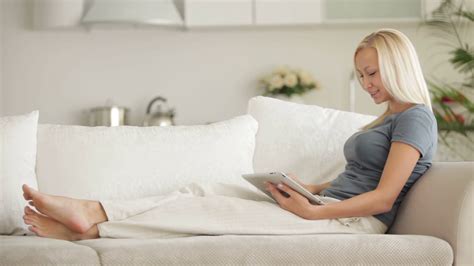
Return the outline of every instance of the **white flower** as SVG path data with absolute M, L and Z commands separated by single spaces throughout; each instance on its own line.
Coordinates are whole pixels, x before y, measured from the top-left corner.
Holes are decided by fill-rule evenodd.
M 301 94 L 305 93 L 310 90 L 319 88 L 319 84 L 312 76 L 309 72 L 299 69 L 294 69 L 287 66 L 278 66 L 270 75 L 264 76 L 261 80 L 261 85 L 262 85 L 266 95 L 276 95 L 284 93 L 292 95 L 295 94 Z M 283 88 L 288 89 L 282 91 Z
M 284 78 L 284 84 L 289 87 L 293 87 L 297 85 L 298 81 L 298 77 L 293 73 L 288 73 Z
M 299 71 L 298 75 L 299 75 L 302 85 L 306 85 L 305 86 L 314 84 L 315 82 L 315 81 L 311 75 L 311 74 L 305 71 Z
M 287 66 L 278 66 L 273 72 L 273 74 L 277 74 L 283 76 L 284 76 L 288 75 L 291 71 L 289 67 Z
M 280 75 L 273 75 L 270 80 L 269 86 L 269 90 L 272 91 L 276 89 L 280 89 L 284 85 L 284 81 Z

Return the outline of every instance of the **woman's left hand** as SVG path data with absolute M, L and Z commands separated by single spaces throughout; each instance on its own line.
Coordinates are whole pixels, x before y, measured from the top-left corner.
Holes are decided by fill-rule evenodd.
M 311 213 L 314 209 L 315 205 L 312 205 L 309 200 L 285 184 L 281 184 L 275 185 L 271 183 L 267 183 L 266 186 L 267 191 L 269 191 L 280 206 L 280 207 L 297 215 L 305 219 L 311 219 Z M 279 190 L 286 192 L 290 197 L 285 197 Z

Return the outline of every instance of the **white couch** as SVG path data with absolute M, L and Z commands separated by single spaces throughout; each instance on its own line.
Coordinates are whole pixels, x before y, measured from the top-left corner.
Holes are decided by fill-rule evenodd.
M 258 122 L 258 133 L 255 140 L 250 137 L 257 131 L 256 123 L 247 116 L 209 126 L 167 129 L 133 128 L 90 128 L 70 126 L 40 125 L 38 133 L 37 170 L 39 190 L 46 192 L 85 198 L 127 198 L 127 188 L 134 192 L 134 197 L 169 191 L 173 186 L 188 182 L 190 169 L 178 169 L 174 181 L 162 176 L 158 184 L 145 173 L 176 168 L 173 161 L 179 160 L 178 164 L 199 154 L 203 154 L 194 165 L 191 159 L 185 163 L 190 167 L 199 168 L 208 160 L 217 164 L 211 169 L 198 169 L 214 181 L 240 182 L 239 172 L 275 170 L 290 171 L 300 175 L 304 181 L 320 181 L 333 178 L 343 165 L 341 152 L 344 139 L 359 126 L 372 118 L 313 106 L 304 106 L 258 97 L 250 101 L 249 112 Z M 0 265 L 46 265 L 50 264 L 113 265 L 254 264 L 276 265 L 301 264 L 337 264 L 342 265 L 365 264 L 442 265 L 473 265 L 473 257 L 473 162 L 435 162 L 432 167 L 413 187 L 402 204 L 395 222 L 386 235 L 334 234 L 292 235 L 247 235 L 197 236 L 167 239 L 101 239 L 72 242 L 28 236 L 0 236 Z M 138 166 L 137 182 L 123 182 L 131 179 L 126 172 Z M 161 160 L 171 159 L 158 167 L 152 162 L 155 155 Z M 185 150 L 175 149 L 176 141 L 186 146 Z M 147 141 L 161 147 L 160 149 L 147 148 Z M 219 180 L 225 172 L 233 179 Z M 325 176 L 315 180 L 310 175 L 315 173 Z M 116 155 L 120 151 L 129 155 Z M 107 183 L 96 179 L 109 179 Z M 76 180 L 86 175 L 84 180 Z

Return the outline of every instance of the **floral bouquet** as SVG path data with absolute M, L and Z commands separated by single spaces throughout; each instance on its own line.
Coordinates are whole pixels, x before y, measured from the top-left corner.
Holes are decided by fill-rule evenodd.
M 264 95 L 284 95 L 288 97 L 295 95 L 300 95 L 305 93 L 311 90 L 320 88 L 317 81 L 313 78 L 311 74 L 306 71 L 296 69 L 292 69 L 288 67 L 284 66 L 280 66 L 275 69 L 272 73 L 261 80 L 261 83 L 263 87 Z

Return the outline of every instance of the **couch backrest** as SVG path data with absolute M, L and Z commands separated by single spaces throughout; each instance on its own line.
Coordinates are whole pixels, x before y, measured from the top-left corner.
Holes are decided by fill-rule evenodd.
M 261 96 L 250 99 L 247 113 L 251 115 L 258 121 L 259 128 L 256 138 L 256 144 L 254 162 L 254 168 L 256 172 L 279 171 L 294 173 L 306 182 L 317 183 L 331 180 L 344 170 L 346 162 L 343 153 L 343 147 L 346 140 L 361 127 L 374 120 L 374 116 L 366 115 L 310 105 L 298 104 Z
M 166 193 L 192 182 L 221 182 L 246 184 L 241 177 L 242 173 L 280 171 L 297 174 L 304 182 L 318 183 L 333 179 L 344 169 L 345 161 L 343 154 L 343 147 L 347 138 L 361 127 L 376 117 L 309 105 L 297 104 L 266 97 L 256 97 L 249 100 L 248 115 L 209 125 L 193 126 L 179 126 L 167 128 L 155 127 L 92 127 L 49 125 L 40 125 L 38 131 L 38 151 L 37 164 L 38 186 L 43 192 L 74 197 L 95 199 L 124 198 L 134 198 Z
M 39 190 L 51 194 L 90 199 L 123 199 L 144 197 L 166 193 L 193 182 L 222 182 L 238 184 L 246 184 L 240 174 L 253 172 L 252 161 L 254 152 L 257 123 L 251 116 L 245 115 L 229 120 L 208 125 L 196 126 L 154 127 L 92 127 L 49 125 L 40 125 L 38 130 L 37 173 Z

